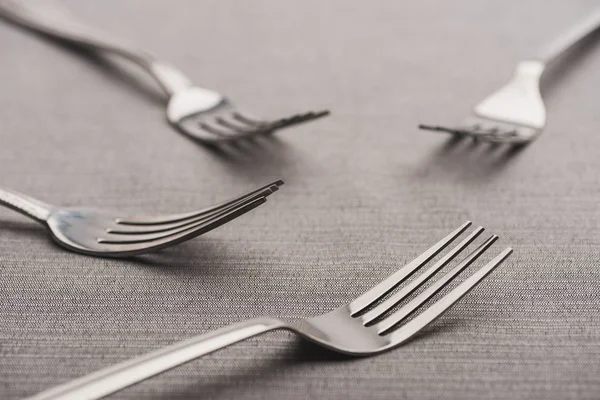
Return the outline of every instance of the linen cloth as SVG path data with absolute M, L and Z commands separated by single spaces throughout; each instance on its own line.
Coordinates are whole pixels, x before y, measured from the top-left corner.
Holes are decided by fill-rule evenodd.
M 91 206 L 150 214 L 190 210 L 215 203 L 281 177 L 287 182 L 264 206 L 202 237 L 155 254 L 123 261 L 71 254 L 54 244 L 41 226 L 7 209 L 0 209 L 0 399 L 17 399 L 165 345 L 251 317 L 269 315 L 287 318 L 313 316 L 346 303 L 429 247 L 465 220 L 472 220 L 502 238 L 476 265 L 480 265 L 508 245 L 516 250 L 511 258 L 456 306 L 409 344 L 375 357 L 359 359 L 340 358 L 284 332 L 269 333 L 202 358 L 114 395 L 114 399 L 600 399 L 600 116 L 600 45 L 590 44 L 551 73 L 544 83 L 549 125 L 537 142 L 518 151 L 417 130 L 417 123 L 458 123 L 478 101 L 509 79 L 514 64 L 598 6 L 594 0 L 501 2 L 476 0 L 404 2 L 341 0 L 318 1 L 116 0 L 97 2 L 68 0 L 67 5 L 92 24 L 145 47 L 187 72 L 198 84 L 218 90 L 257 115 L 277 117 L 306 110 L 331 107 L 332 117 L 277 133 L 271 138 L 212 152 L 176 132 L 165 123 L 162 95 L 154 83 L 128 63 L 79 52 L 0 20 L 0 184 L 54 204 Z

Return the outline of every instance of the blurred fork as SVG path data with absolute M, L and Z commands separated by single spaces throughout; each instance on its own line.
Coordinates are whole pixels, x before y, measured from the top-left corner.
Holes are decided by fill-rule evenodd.
M 122 257 L 138 255 L 177 244 L 208 232 L 234 219 L 264 203 L 267 196 L 276 191 L 284 182 L 279 180 L 220 204 L 196 211 L 186 213 L 161 216 L 120 216 L 114 213 L 90 208 L 57 208 L 12 190 L 0 188 L 0 204 L 19 212 L 46 226 L 49 230 L 53 239 L 62 246 L 73 251 L 90 255 L 109 257 Z
M 194 86 L 190 80 L 174 67 L 157 59 L 152 55 L 133 46 L 126 45 L 102 32 L 78 21 L 61 3 L 51 0 L 0 0 L 0 16 L 40 33 L 93 50 L 117 54 L 139 65 L 155 79 L 168 97 L 167 118 L 170 123 L 184 133 L 206 144 L 215 144 L 252 136 L 268 134 L 280 129 L 316 119 L 328 115 L 329 111 L 308 112 L 273 120 L 264 120 L 253 117 L 251 113 L 238 109 L 232 102 L 220 93 Z
M 430 278 L 450 262 L 480 235 L 484 229 L 479 227 L 466 237 L 462 242 L 401 290 L 381 302 L 383 298 L 427 263 L 464 232 L 472 223 L 467 222 L 395 273 L 350 303 L 330 312 L 313 318 L 290 322 L 275 318 L 267 317 L 253 319 L 226 327 L 170 346 L 99 371 L 35 395 L 28 400 L 63 400 L 98 399 L 197 358 L 243 340 L 271 330 L 284 329 L 294 332 L 306 339 L 331 350 L 354 356 L 366 356 L 383 352 L 404 343 L 441 315 L 465 295 L 511 254 L 512 249 L 507 248 L 443 297 L 432 304 L 410 321 L 402 324 L 408 316 L 414 313 L 490 247 L 499 238 L 493 235 L 438 280 L 397 310 L 393 308 L 422 286 Z
M 540 91 L 540 80 L 549 63 L 553 61 L 584 38 L 596 32 L 600 27 L 600 8 L 584 19 L 547 46 L 535 57 L 529 60 L 518 63 L 512 80 L 500 89 L 475 106 L 473 115 L 469 117 L 458 127 L 436 126 L 421 124 L 420 129 L 446 132 L 459 135 L 465 135 L 488 141 L 519 144 L 527 143 L 535 139 L 542 131 L 546 124 L 546 111 Z

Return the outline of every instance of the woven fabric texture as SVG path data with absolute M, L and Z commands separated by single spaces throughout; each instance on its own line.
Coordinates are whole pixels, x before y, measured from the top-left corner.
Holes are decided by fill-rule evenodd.
M 346 303 L 406 263 L 468 218 L 502 238 L 477 266 L 507 246 L 515 247 L 513 256 L 460 303 L 409 344 L 372 358 L 346 359 L 304 343 L 289 333 L 275 331 L 220 351 L 113 395 L 114 399 L 561 399 L 600 399 L 600 156 L 600 45 L 591 43 L 555 67 L 545 82 L 544 93 L 549 114 L 547 130 L 535 143 L 519 151 L 417 130 L 418 123 L 459 122 L 478 101 L 505 82 L 517 61 L 597 7 L 596 0 L 453 1 L 263 0 L 250 1 L 67 0 L 68 7 L 94 25 L 143 46 L 187 72 L 197 83 L 220 91 L 258 115 L 277 117 L 309 109 L 332 108 L 331 117 L 278 133 L 273 137 L 212 152 L 168 127 L 161 92 L 147 76 L 120 59 L 79 52 L 0 20 L 0 184 L 53 204 L 94 206 L 131 212 L 158 213 L 184 211 L 215 203 L 280 177 L 287 182 L 264 206 L 206 235 L 159 253 L 123 261 L 75 255 L 56 246 L 41 226 L 9 210 L 0 208 L 0 399 L 17 399 L 182 339 L 254 316 L 307 317 Z

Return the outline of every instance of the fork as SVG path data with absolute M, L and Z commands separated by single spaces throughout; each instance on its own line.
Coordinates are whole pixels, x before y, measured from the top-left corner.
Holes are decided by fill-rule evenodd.
M 38 32 L 85 48 L 116 54 L 140 66 L 156 80 L 169 99 L 166 113 L 168 121 L 182 132 L 206 144 L 214 144 L 260 135 L 270 134 L 277 130 L 313 120 L 330 114 L 328 110 L 300 113 L 289 117 L 272 120 L 266 120 L 253 117 L 251 113 L 238 109 L 228 98 L 217 92 L 195 86 L 184 74 L 171 65 L 157 59 L 152 55 L 134 46 L 127 45 L 96 29 L 90 27 L 79 21 L 60 3 L 49 0 L 0 0 L 0 15 L 13 22 Z
M 0 188 L 0 205 L 6 206 L 31 218 L 47 227 L 53 239 L 60 245 L 72 251 L 89 255 L 109 257 L 120 257 L 133 256 L 168 247 L 196 237 L 212 230 L 242 215 L 266 202 L 266 197 L 276 191 L 284 182 L 279 180 L 217 205 L 191 212 L 160 216 L 121 216 L 113 212 L 89 208 L 57 208 L 12 190 Z
M 392 294 L 393 290 L 431 260 L 472 225 L 468 221 L 409 263 L 353 301 L 328 313 L 312 318 L 296 321 L 289 321 L 268 317 L 252 319 L 177 343 L 170 346 L 93 373 L 35 395 L 28 400 L 98 399 L 197 358 L 243 340 L 272 330 L 285 329 L 328 349 L 353 356 L 366 356 L 381 353 L 404 343 L 441 315 L 465 295 L 507 258 L 512 252 L 512 248 L 507 248 L 440 299 L 436 301 L 407 323 L 402 323 L 449 283 L 482 254 L 499 238 L 492 235 L 442 277 L 396 310 L 397 305 L 423 286 L 425 282 L 444 267 L 476 239 L 483 231 L 484 227 L 478 227 L 455 247 L 420 275 Z
M 460 126 L 456 127 L 440 126 L 421 124 L 420 129 L 446 132 L 458 135 L 464 135 L 488 141 L 518 144 L 523 144 L 531 141 L 538 137 L 546 125 L 546 110 L 540 90 L 540 79 L 549 64 L 575 45 L 598 30 L 600 26 L 600 9 L 598 9 L 567 31 L 541 50 L 538 55 L 528 60 L 519 62 L 516 67 L 513 77 L 507 84 L 475 106 L 473 114 L 464 120 Z

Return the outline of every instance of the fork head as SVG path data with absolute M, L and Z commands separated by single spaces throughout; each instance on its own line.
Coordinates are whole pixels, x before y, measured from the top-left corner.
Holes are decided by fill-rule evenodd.
M 279 129 L 320 118 L 330 114 L 327 110 L 297 114 L 290 117 L 269 121 L 258 119 L 243 111 L 237 109 L 227 98 L 216 92 L 197 87 L 190 87 L 173 94 L 169 101 L 167 109 L 167 117 L 170 123 L 186 134 L 207 144 L 215 144 L 260 135 L 270 134 Z
M 46 221 L 54 240 L 62 246 L 79 253 L 107 257 L 123 257 L 137 255 L 171 246 L 201 235 L 222 225 L 264 203 L 269 195 L 276 191 L 283 182 L 277 181 L 218 205 L 189 213 L 160 216 L 139 216 L 121 217 L 111 212 L 88 208 L 57 208 L 52 210 Z
M 540 79 L 546 65 L 539 61 L 524 61 L 517 65 L 513 78 L 500 89 L 485 99 L 475 107 L 473 116 L 469 117 L 458 127 L 435 126 L 420 124 L 419 128 L 428 130 L 449 132 L 454 134 L 469 136 L 479 139 L 493 142 L 522 144 L 534 140 L 542 131 L 546 123 L 546 111 L 540 91 Z
M 512 249 L 506 249 L 451 291 L 408 322 L 403 324 L 405 320 L 416 312 L 430 299 L 448 284 L 491 246 L 499 238 L 493 235 L 484 242 L 443 276 L 397 310 L 396 306 L 422 287 L 429 279 L 454 259 L 482 233 L 484 229 L 480 227 L 467 236 L 463 241 L 432 265 L 429 269 L 395 292 L 394 290 L 445 248 L 468 228 L 471 223 L 467 222 L 401 269 L 352 302 L 329 313 L 292 324 L 292 329 L 308 339 L 336 351 L 352 355 L 369 355 L 382 352 L 402 344 L 442 314 L 474 287 L 511 254 Z

